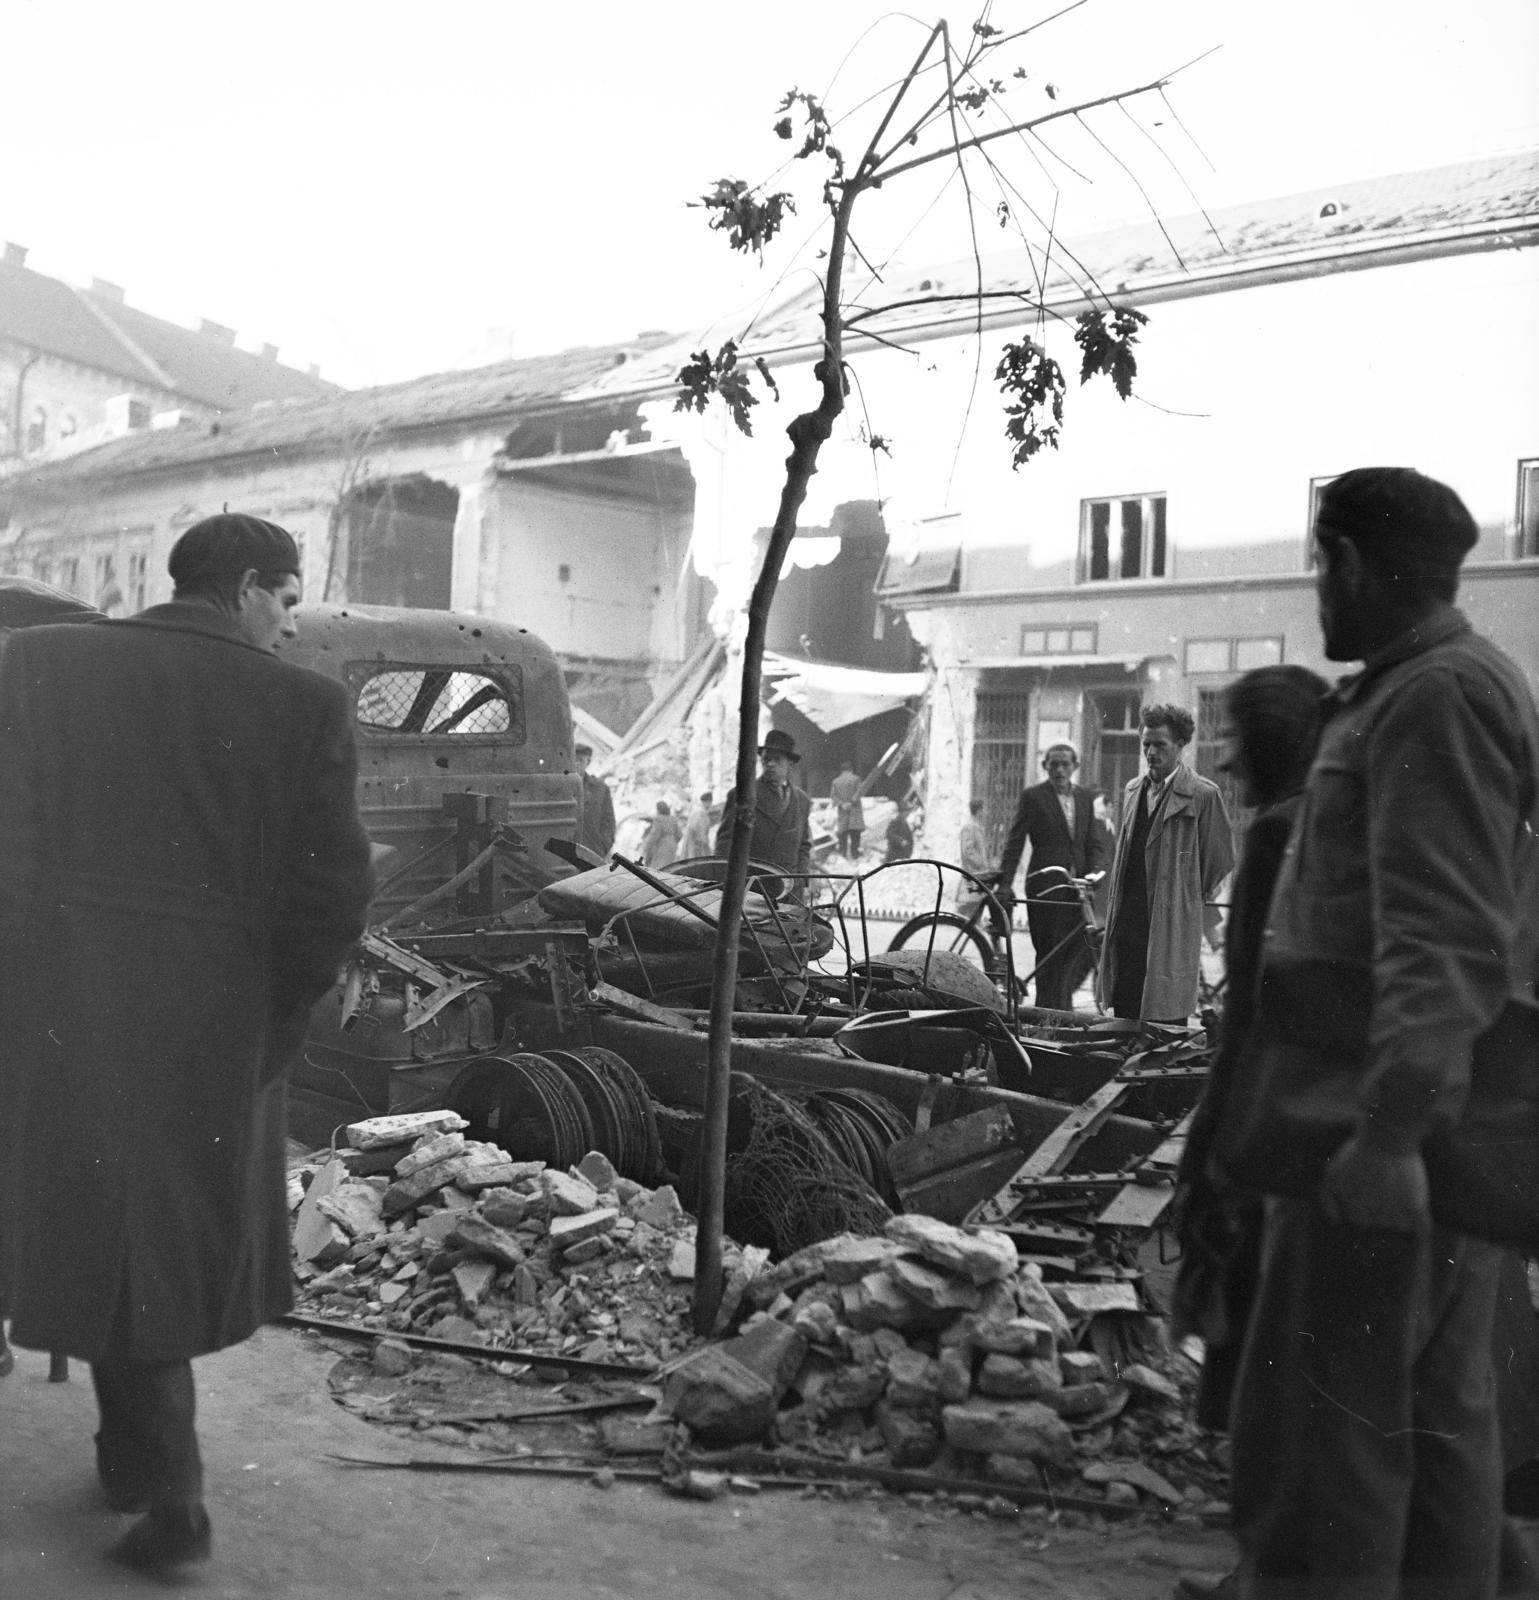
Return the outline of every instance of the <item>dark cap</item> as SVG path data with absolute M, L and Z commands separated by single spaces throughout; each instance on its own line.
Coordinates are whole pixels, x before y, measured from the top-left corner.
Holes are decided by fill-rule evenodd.
M 1408 467 L 1371 467 L 1349 470 L 1330 481 L 1320 493 L 1316 525 L 1328 539 L 1331 534 L 1349 538 L 1367 558 L 1391 573 L 1404 576 L 1456 572 L 1466 554 L 1478 542 L 1479 526 L 1455 490 Z
M 761 755 L 782 755 L 794 763 L 799 763 L 801 758 L 796 749 L 791 735 L 782 730 L 772 728 L 766 735 L 757 752 Z
M 167 568 L 178 589 L 207 582 L 237 579 L 249 569 L 262 574 L 301 574 L 298 547 L 291 533 L 276 524 L 244 513 L 222 513 L 205 519 L 189 527 L 172 548 Z

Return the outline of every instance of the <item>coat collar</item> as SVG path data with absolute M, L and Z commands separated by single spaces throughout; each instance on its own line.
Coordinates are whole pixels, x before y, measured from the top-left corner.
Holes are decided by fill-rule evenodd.
M 274 654 L 255 646 L 243 637 L 235 620 L 210 606 L 198 602 L 173 600 L 147 609 L 123 621 L 122 625 L 149 627 L 167 631 L 198 634 L 231 643 L 265 656 Z
M 1472 631 L 1468 620 L 1457 607 L 1450 605 L 1417 624 L 1412 626 L 1367 660 L 1361 670 L 1340 680 L 1330 699 L 1337 705 L 1349 705 L 1376 679 L 1390 669 L 1449 640 Z

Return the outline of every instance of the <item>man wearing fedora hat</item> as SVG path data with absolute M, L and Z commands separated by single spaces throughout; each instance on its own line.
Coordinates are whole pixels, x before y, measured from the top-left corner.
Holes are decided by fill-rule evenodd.
M 789 733 L 771 728 L 758 749 L 762 769 L 755 786 L 751 859 L 779 869 L 803 877 L 811 872 L 810 798 L 791 783 L 791 768 L 801 760 Z M 736 788 L 728 792 L 716 840 L 716 855 L 726 857 L 730 844 L 737 802 Z

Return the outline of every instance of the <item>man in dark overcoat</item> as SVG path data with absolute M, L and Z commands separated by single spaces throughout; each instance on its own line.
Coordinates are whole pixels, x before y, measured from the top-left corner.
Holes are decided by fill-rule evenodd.
M 363 927 L 371 885 L 368 842 L 357 813 L 351 707 L 343 686 L 276 658 L 299 597 L 297 547 L 285 530 L 252 517 L 222 514 L 191 527 L 170 554 L 175 598 L 130 619 L 13 633 L 0 656 L 0 1031 L 1 1227 L 8 1231 L 14 1341 L 89 1361 L 100 1409 L 97 1472 L 114 1509 L 145 1511 L 112 1553 L 132 1566 L 162 1573 L 209 1554 L 190 1360 L 240 1341 L 292 1304 L 283 1155 L 285 1074 L 302 1041 L 307 1015 Z
M 581 812 L 578 819 L 577 842 L 606 861 L 613 849 L 617 828 L 612 792 L 604 781 L 589 770 L 593 752 L 591 745 L 580 743 L 574 747 L 574 755 L 582 783 Z
M 1061 743 L 1050 746 L 1042 760 L 1046 780 L 1023 790 L 1006 841 L 999 871 L 999 887 L 1009 897 L 1026 842 L 1032 847 L 1026 884 L 1028 925 L 1037 967 L 1036 1005 L 1070 1010 L 1074 991 L 1090 970 L 1092 958 L 1088 942 L 1082 935 L 1084 915 L 1077 891 L 1065 884 L 1060 873 L 1044 873 L 1045 868 L 1060 867 L 1079 879 L 1105 868 L 1103 835 L 1096 826 L 1091 793 L 1073 781 L 1079 759 L 1072 745 Z
M 789 733 L 771 728 L 758 748 L 762 771 L 755 784 L 751 859 L 805 878 L 811 868 L 810 797 L 791 782 L 791 769 L 801 758 Z M 729 790 L 716 840 L 716 855 L 727 856 L 737 807 L 737 789 Z M 800 895 L 805 884 L 799 883 L 792 887 Z

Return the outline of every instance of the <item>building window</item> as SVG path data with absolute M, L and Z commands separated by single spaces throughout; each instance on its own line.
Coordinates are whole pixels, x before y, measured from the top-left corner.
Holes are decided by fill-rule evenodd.
M 1227 672 L 1230 668 L 1231 656 L 1231 640 L 1225 639 L 1195 639 L 1186 641 L 1184 659 L 1184 670 L 1187 675 Z
M 79 558 L 74 556 L 67 556 L 60 559 L 59 568 L 58 587 L 66 593 L 78 597 L 79 583 Z
M 1167 570 L 1166 496 L 1160 494 L 1082 501 L 1081 559 L 1080 566 L 1081 581 L 1108 581 L 1164 577 Z
M 128 604 L 131 611 L 136 613 L 145 609 L 147 604 L 147 585 L 148 551 L 136 550 L 129 553 L 127 564 L 128 592 Z
M 1283 657 L 1283 639 L 1279 636 L 1270 637 L 1238 638 L 1234 640 L 1234 670 L 1243 672 L 1261 667 L 1281 664 Z
M 1516 524 L 1516 556 L 1521 559 L 1539 558 L 1539 459 L 1528 459 L 1519 461 Z
M 51 586 L 53 581 L 53 569 L 51 560 L 44 558 L 37 558 L 32 565 L 32 576 L 40 583 Z
M 1097 628 L 1095 624 L 1065 624 L 1024 626 L 1021 631 L 1020 654 L 1024 656 L 1053 655 L 1095 655 L 1097 646 Z
M 1031 734 L 1032 692 L 1029 686 L 1006 680 L 1007 686 L 982 688 L 976 693 L 971 797 L 984 800 L 982 822 L 991 852 L 997 855 L 1002 849 L 1021 792 L 1027 783 L 1027 761 Z
M 1139 774 L 1141 763 L 1141 732 L 1140 715 L 1143 694 L 1137 689 L 1094 690 L 1090 695 L 1085 730 L 1084 774 L 1080 780 L 1088 786 L 1101 786 L 1107 790 L 1110 807 L 1115 814 L 1121 806 L 1125 785 Z
M 124 598 L 117 580 L 115 553 L 107 552 L 96 555 L 95 561 L 95 603 L 98 608 L 109 615 L 118 615 L 123 608 Z

